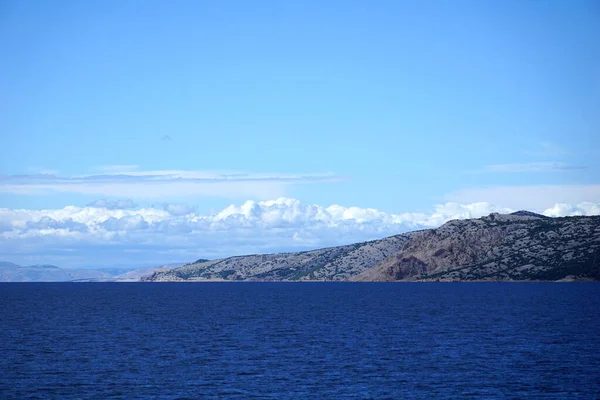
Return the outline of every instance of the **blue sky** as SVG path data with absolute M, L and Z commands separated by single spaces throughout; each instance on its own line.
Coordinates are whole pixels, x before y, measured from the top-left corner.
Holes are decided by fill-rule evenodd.
M 128 246 L 134 255 L 141 247 L 122 229 L 115 238 L 82 238 L 64 220 L 86 224 L 88 234 L 109 218 L 122 219 L 126 216 L 109 214 L 123 203 L 147 224 L 149 216 L 138 210 L 190 209 L 197 218 L 215 216 L 231 205 L 241 208 L 249 200 L 263 212 L 265 202 L 282 198 L 324 208 L 337 205 L 355 210 L 375 209 L 387 215 L 435 215 L 437 206 L 456 204 L 443 218 L 477 216 L 468 205 L 484 202 L 490 206 L 480 210 L 527 208 L 543 213 L 559 203 L 566 213 L 593 213 L 600 200 L 600 7 L 596 1 L 396 1 L 371 3 L 339 1 L 274 2 L 114 1 L 3 2 L 0 6 L 0 49 L 5 56 L 0 66 L 0 207 L 3 211 L 0 257 L 18 261 L 85 263 L 85 254 Z M 351 213 L 340 220 L 357 224 L 350 230 L 333 221 L 328 230 L 297 246 L 317 246 L 393 233 L 422 225 L 386 225 L 376 218 L 381 230 L 365 231 L 364 220 Z M 208 238 L 192 240 L 184 252 L 153 254 L 157 247 L 172 249 L 191 239 L 163 229 L 158 243 L 144 247 L 144 253 L 168 262 L 204 254 Z M 250 247 L 248 238 L 235 243 L 221 238 L 214 256 L 267 249 L 267 242 Z M 79 207 L 85 212 L 111 209 L 91 222 L 64 212 L 65 207 Z M 290 240 L 271 250 L 290 249 L 302 228 L 292 223 L 284 235 Z M 118 250 L 107 263 L 143 262 L 138 258 L 123 259 Z M 254 227 L 254 235 L 269 237 L 275 226 Z M 77 253 L 80 261 L 53 252 Z M 210 235 L 207 227 L 189 232 Z M 245 219 L 257 216 L 239 211 Z M 279 202 L 282 208 L 297 203 Z

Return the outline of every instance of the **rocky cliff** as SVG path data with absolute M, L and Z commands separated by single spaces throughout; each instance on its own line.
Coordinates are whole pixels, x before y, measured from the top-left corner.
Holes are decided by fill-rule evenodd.
M 356 281 L 469 281 L 478 280 L 505 281 L 536 280 L 600 280 L 600 216 L 582 217 L 550 218 L 526 212 L 518 212 L 510 215 L 493 214 L 479 219 L 450 221 L 439 228 L 413 233 L 411 239 L 401 251 L 391 256 L 371 269 L 351 278 Z
M 480 280 L 503 281 L 534 280 L 600 280 L 600 216 L 582 217 L 550 218 L 529 212 L 522 211 L 507 215 L 494 214 L 478 219 L 449 221 L 440 228 L 407 233 L 374 241 L 304 252 L 241 256 L 209 261 L 202 260 L 177 268 L 155 272 L 141 279 L 145 281 L 204 281 L 208 280 L 261 281 L 346 281 L 465 281 Z

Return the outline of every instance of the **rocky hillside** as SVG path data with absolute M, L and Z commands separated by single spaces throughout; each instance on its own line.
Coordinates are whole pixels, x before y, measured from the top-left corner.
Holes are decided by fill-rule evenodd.
M 500 281 L 535 280 L 600 280 L 600 216 L 580 217 L 550 218 L 527 212 L 519 212 L 509 215 L 492 214 L 479 219 L 450 221 L 439 228 L 415 233 L 403 249 L 372 268 L 351 278 L 356 281 L 459 281 L 485 280 Z
M 201 260 L 176 268 L 157 271 L 140 279 L 144 281 L 205 281 L 209 280 L 244 281 L 419 281 L 455 281 L 488 280 L 496 281 L 533 280 L 600 280 L 600 216 L 551 218 L 525 211 L 520 211 L 509 215 L 494 214 L 478 219 L 451 221 L 436 229 L 418 231 L 368 242 L 303 252 L 240 256 L 217 260 Z
M 202 260 L 177 268 L 164 271 L 158 271 L 141 279 L 145 281 L 183 281 L 206 280 L 265 281 L 304 281 L 308 280 L 331 281 L 344 281 L 376 265 L 401 250 L 408 240 L 411 234 L 394 236 L 379 240 L 349 245 L 302 252 L 240 256 L 217 260 Z

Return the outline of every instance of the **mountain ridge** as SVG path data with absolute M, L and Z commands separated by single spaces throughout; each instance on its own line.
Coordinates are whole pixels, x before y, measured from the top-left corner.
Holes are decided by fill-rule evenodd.
M 245 255 L 187 264 L 182 267 L 164 271 L 158 271 L 146 277 L 142 277 L 142 281 L 175 281 L 198 280 L 208 281 L 212 280 L 241 281 L 245 280 L 256 281 L 271 281 L 292 280 L 305 281 L 316 280 L 343 281 L 384 259 L 400 248 L 407 239 L 405 233 L 377 240 L 352 244 L 298 252 Z M 341 268 L 342 261 L 344 269 Z
M 552 218 L 527 211 L 518 211 L 511 214 L 494 213 L 481 218 L 449 221 L 438 228 L 415 231 L 371 241 L 294 253 L 257 254 L 191 263 L 179 268 L 157 271 L 140 279 L 143 281 L 373 281 L 460 281 L 487 280 L 496 281 L 537 280 L 600 280 L 600 216 Z

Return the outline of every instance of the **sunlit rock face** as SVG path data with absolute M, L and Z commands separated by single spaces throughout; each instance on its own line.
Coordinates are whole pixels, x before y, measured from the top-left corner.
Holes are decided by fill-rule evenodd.
M 551 280 L 596 280 L 600 279 L 600 216 L 551 218 L 527 212 L 518 212 L 509 215 L 493 214 L 479 219 L 450 221 L 439 228 L 415 233 L 403 249 L 374 267 L 352 278 L 359 281 L 394 281 L 399 280 L 420 281 L 462 281 L 481 280 L 488 281 Z

